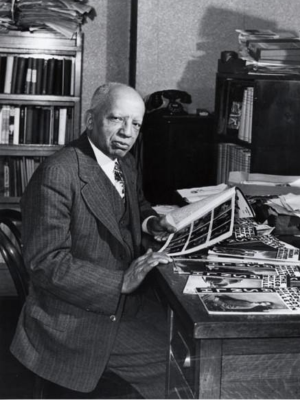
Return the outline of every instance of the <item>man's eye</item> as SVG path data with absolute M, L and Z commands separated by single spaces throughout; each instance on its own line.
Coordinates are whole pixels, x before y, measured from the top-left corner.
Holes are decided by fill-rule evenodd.
M 111 119 L 112 120 L 118 122 L 124 120 L 120 117 L 116 116 L 112 116 Z
M 141 127 L 141 123 L 135 122 L 133 122 L 133 124 L 136 129 L 140 129 Z

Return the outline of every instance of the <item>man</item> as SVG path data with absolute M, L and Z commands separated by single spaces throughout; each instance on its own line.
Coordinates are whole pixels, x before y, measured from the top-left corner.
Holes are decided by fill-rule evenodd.
M 143 197 L 134 168 L 134 160 L 129 152 L 138 137 L 145 109 L 143 100 L 134 89 L 122 84 L 111 83 L 99 87 L 94 93 L 90 108 L 86 114 L 86 130 L 79 138 L 49 158 L 41 165 L 32 178 L 21 201 L 23 219 L 22 230 L 25 263 L 30 274 L 30 292 L 21 314 L 11 349 L 12 353 L 28 368 L 44 378 L 69 389 L 81 392 L 90 392 L 94 390 L 104 370 L 110 370 L 127 380 L 146 398 L 164 398 L 164 389 L 167 340 L 156 309 L 140 288 L 148 272 L 157 265 L 170 263 L 170 259 L 166 254 L 148 251 L 141 256 L 141 223 L 144 230 L 154 235 L 164 234 L 173 230 L 163 218 L 159 218 Z M 117 166 L 116 179 L 113 171 Z

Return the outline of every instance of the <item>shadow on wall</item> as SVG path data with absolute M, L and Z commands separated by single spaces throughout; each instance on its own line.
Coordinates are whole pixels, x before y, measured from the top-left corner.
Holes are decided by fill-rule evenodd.
M 131 1 L 115 0 L 113 1 L 107 1 L 107 34 L 106 32 L 107 42 L 106 57 L 107 61 L 106 70 L 106 81 L 117 81 L 123 83 L 128 83 L 129 75 L 129 53 L 130 25 Z
M 200 54 L 188 61 L 181 79 L 178 83 L 178 88 L 187 92 L 192 95 L 193 104 L 197 104 L 212 111 L 214 110 L 215 85 L 215 75 L 217 71 L 217 66 L 218 60 L 222 51 L 229 50 L 238 51 L 238 34 L 234 29 L 269 29 L 276 32 L 283 31 L 278 25 L 276 21 L 269 19 L 264 19 L 215 7 L 209 7 L 199 25 L 199 36 L 200 40 L 196 45 L 195 51 Z M 291 32 L 296 35 L 299 33 Z

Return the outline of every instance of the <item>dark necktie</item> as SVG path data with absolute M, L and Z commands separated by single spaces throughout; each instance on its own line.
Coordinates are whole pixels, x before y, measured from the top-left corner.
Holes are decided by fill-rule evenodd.
M 118 160 L 115 161 L 114 172 L 114 177 L 120 189 L 120 194 L 123 199 L 125 198 L 125 183 L 123 173 L 120 167 Z

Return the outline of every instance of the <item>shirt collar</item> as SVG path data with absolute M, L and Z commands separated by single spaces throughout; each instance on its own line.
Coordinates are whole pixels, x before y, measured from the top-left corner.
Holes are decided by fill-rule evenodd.
M 111 159 L 103 153 L 100 149 L 95 146 L 89 137 L 88 136 L 89 143 L 90 143 L 93 150 L 98 164 L 102 167 L 104 167 L 110 164 L 114 164 L 115 162 L 116 161 Z

